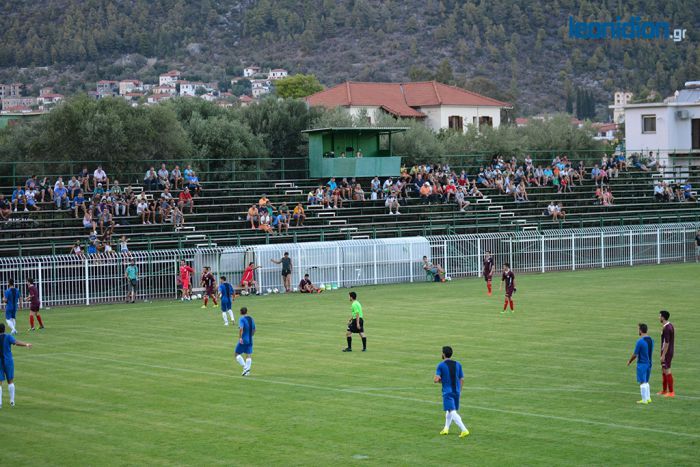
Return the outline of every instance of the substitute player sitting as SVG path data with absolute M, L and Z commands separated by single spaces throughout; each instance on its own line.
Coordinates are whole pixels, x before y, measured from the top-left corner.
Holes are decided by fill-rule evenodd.
M 242 278 L 240 283 L 244 291 L 249 294 L 252 288 L 255 290 L 257 287 L 257 283 L 254 278 L 254 271 L 262 266 L 255 266 L 254 262 L 250 262 L 243 272 Z
M 303 279 L 300 282 L 298 288 L 300 293 L 321 293 L 323 290 L 313 285 L 310 279 L 309 274 L 305 274 Z
M 432 274 L 434 278 L 436 276 L 440 278 L 441 282 L 445 282 L 445 272 L 443 268 L 438 264 L 434 264 L 428 260 L 427 256 L 423 256 L 422 261 L 423 259 L 423 269 Z

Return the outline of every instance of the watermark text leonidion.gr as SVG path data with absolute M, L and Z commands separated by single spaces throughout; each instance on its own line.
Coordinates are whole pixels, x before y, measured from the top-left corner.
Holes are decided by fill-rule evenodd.
M 571 15 L 568 22 L 569 30 L 568 38 L 575 39 L 585 39 L 602 40 L 608 39 L 623 40 L 633 40 L 637 39 L 654 40 L 672 40 L 676 43 L 686 39 L 687 29 L 672 29 L 669 22 L 665 21 L 646 21 L 637 16 L 631 16 L 628 21 L 623 21 L 621 17 L 617 17 L 615 21 L 602 22 L 596 21 L 577 21 Z

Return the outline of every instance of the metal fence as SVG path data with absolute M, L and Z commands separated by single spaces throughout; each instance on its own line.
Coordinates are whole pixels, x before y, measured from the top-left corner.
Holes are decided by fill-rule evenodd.
M 252 261 L 261 268 L 256 271 L 258 289 L 264 293 L 269 289 L 282 289 L 281 267 L 271 261 L 289 252 L 293 262 L 292 284 L 297 284 L 307 272 L 314 283 L 334 287 L 349 287 L 393 283 L 424 281 L 428 278 L 422 267 L 422 255 L 442 265 L 450 277 L 481 276 L 483 253 L 491 251 L 497 264 L 509 262 L 517 272 L 541 272 L 676 262 L 696 261 L 695 234 L 700 225 L 690 223 L 619 227 L 578 229 L 555 231 L 459 235 L 299 243 L 255 246 L 152 251 L 87 257 L 63 256 L 0 258 L 0 285 L 5 286 L 12 277 L 25 293 L 25 280 L 32 276 L 38 284 L 43 307 L 116 302 L 125 299 L 128 288 L 124 274 L 126 266 L 133 259 L 139 271 L 138 299 L 145 300 L 178 298 L 177 274 L 180 259 L 186 260 L 199 274 L 204 266 L 210 266 L 216 276 L 226 275 L 233 284 L 239 283 L 245 265 Z M 198 285 L 198 276 L 192 282 Z

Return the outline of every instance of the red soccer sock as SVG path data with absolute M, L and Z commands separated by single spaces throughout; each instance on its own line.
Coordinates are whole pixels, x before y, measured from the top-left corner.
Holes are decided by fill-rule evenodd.
M 34 328 L 34 316 L 32 315 L 30 315 L 30 328 Z
M 662 390 L 663 392 L 667 392 L 667 374 L 663 373 L 662 374 Z
M 208 297 L 205 297 L 204 300 L 204 305 L 205 307 L 208 303 Z
M 219 304 L 217 303 L 217 299 L 214 297 L 212 297 L 212 300 L 214 304 L 215 305 Z
M 513 311 L 514 309 L 514 303 L 512 299 L 510 299 L 509 302 L 510 310 Z
M 492 292 L 492 284 L 489 282 L 487 282 L 487 289 L 489 294 L 493 293 Z
M 666 376 L 668 387 L 668 391 L 672 393 L 674 390 L 673 383 L 674 385 L 672 374 L 667 374 Z
M 43 322 L 41 317 L 40 314 L 37 313 L 36 317 L 40 326 L 43 327 Z
M 504 303 L 503 310 L 505 311 L 507 309 L 509 301 L 507 298 Z

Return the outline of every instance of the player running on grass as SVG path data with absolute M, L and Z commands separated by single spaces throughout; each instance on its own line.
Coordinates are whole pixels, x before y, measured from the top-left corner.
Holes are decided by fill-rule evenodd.
M 10 400 L 10 405 L 15 406 L 14 363 L 11 348 L 12 345 L 31 348 L 32 344 L 16 340 L 14 336 L 5 334 L 5 325 L 0 322 L 0 409 L 2 406 L 2 382 L 7 378 L 8 389 Z
M 242 376 L 248 376 L 250 373 L 252 363 L 253 343 L 253 339 L 256 329 L 254 319 L 247 314 L 248 311 L 246 307 L 241 307 L 240 312 L 241 316 L 239 320 L 239 339 L 235 349 L 235 356 L 236 360 L 243 368 Z M 247 357 L 244 361 L 243 354 L 247 355 Z
M 346 336 L 347 342 L 347 348 L 343 349 L 343 352 L 352 352 L 352 333 L 359 333 L 362 339 L 363 347 L 362 352 L 366 351 L 367 340 L 364 331 L 364 324 L 362 307 L 357 299 L 357 295 L 354 291 L 349 293 L 351 303 L 351 318 L 348 323 Z
M 490 251 L 486 251 L 483 261 L 483 270 L 484 280 L 486 281 L 488 297 L 492 295 L 492 280 L 495 269 L 494 260 Z
M 653 345 L 653 339 L 647 334 L 648 328 L 646 324 L 640 323 L 638 327 L 639 338 L 636 343 L 634 352 L 628 361 L 627 366 L 629 366 L 636 358 L 637 362 L 637 381 L 640 385 L 640 390 L 642 399 L 636 402 L 639 404 L 647 404 L 651 403 L 649 382 L 651 372 Z
M 506 313 L 508 305 L 512 313 L 514 310 L 514 304 L 512 296 L 516 291 L 515 282 L 515 275 L 511 269 L 509 263 L 504 263 L 501 283 L 499 286 L 499 292 L 505 284 L 505 299 L 503 307 L 501 314 Z
M 200 284 L 204 289 L 203 300 L 203 304 L 201 308 L 206 308 L 210 298 L 212 299 L 214 308 L 217 304 L 216 289 L 216 281 L 214 276 L 211 272 L 211 267 L 204 267 L 202 275 L 200 280 Z
M 461 364 L 457 361 L 451 359 L 454 350 L 449 346 L 442 347 L 442 361 L 437 367 L 434 379 L 434 383 L 442 383 L 443 408 L 445 411 L 446 418 L 444 427 L 439 435 L 448 435 L 451 423 L 454 422 L 461 430 L 459 437 L 462 438 L 469 436 L 469 432 L 457 411 L 459 410 L 459 402 L 464 375 Z
M 670 314 L 667 310 L 662 310 L 659 314 L 659 318 L 662 325 L 661 346 L 661 361 L 663 384 L 663 389 L 656 394 L 671 398 L 675 397 L 673 376 L 671 370 L 671 365 L 674 353 L 674 349 L 675 331 L 673 325 L 669 322 Z
M 218 292 L 221 299 L 221 310 L 224 323 L 227 327 L 229 324 L 228 316 L 231 320 L 235 325 L 235 318 L 232 309 L 232 305 L 235 295 L 233 286 L 227 282 L 226 276 L 220 276 L 220 284 L 218 288 Z
M 11 331 L 12 336 L 17 334 L 16 325 L 16 315 L 19 304 L 19 300 L 21 297 L 21 293 L 19 289 L 14 286 L 14 280 L 10 279 L 8 282 L 8 289 L 4 292 L 3 301 L 5 304 L 5 315 L 6 321 Z
M 44 329 L 42 318 L 39 312 L 41 305 L 39 295 L 39 291 L 37 287 L 34 283 L 33 278 L 28 278 L 27 281 L 28 292 L 29 294 L 24 300 L 30 302 L 30 331 L 35 331 L 34 323 L 35 319 L 39 322 L 40 329 Z

